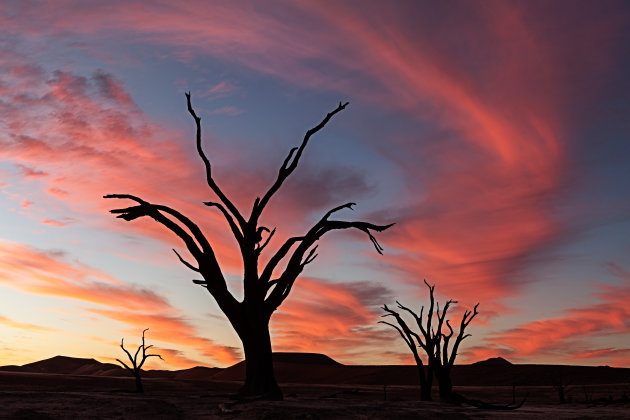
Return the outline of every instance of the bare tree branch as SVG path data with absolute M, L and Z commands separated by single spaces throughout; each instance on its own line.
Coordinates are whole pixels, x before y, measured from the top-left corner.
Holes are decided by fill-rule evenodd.
M 179 212 L 166 206 L 152 204 L 145 201 L 138 197 L 128 194 L 111 194 L 103 196 L 106 198 L 129 199 L 139 203 L 139 205 L 122 209 L 116 209 L 109 211 L 114 214 L 119 214 L 118 218 L 130 221 L 143 216 L 149 216 L 164 225 L 175 233 L 186 243 L 189 250 L 196 258 L 202 253 L 214 254 L 212 248 L 198 226 L 188 218 Z M 161 212 L 166 213 L 174 217 L 187 228 L 193 236 L 189 234 L 182 228 L 171 220 L 164 216 Z M 201 246 L 201 251 L 198 247 Z
M 183 240 L 192 256 L 197 260 L 199 271 L 207 282 L 208 290 L 224 312 L 234 314 L 238 306 L 238 302 L 227 288 L 227 284 L 213 250 L 209 243 L 202 233 L 198 226 L 180 213 L 165 206 L 151 204 L 137 197 L 126 194 L 113 194 L 104 196 L 108 198 L 130 199 L 139 203 L 139 205 L 127 208 L 110 210 L 111 213 L 119 214 L 119 218 L 129 221 L 145 216 L 149 216 L 170 230 Z M 192 232 L 194 237 L 178 224 L 164 215 L 162 211 L 172 215 Z M 198 243 L 203 247 L 199 249 Z
M 181 262 L 187 267 L 192 270 L 197 272 L 201 272 L 199 268 L 194 266 L 188 262 L 184 260 L 178 252 L 174 249 L 172 249 L 173 251 L 177 256 L 180 261 Z
M 307 131 L 300 146 L 297 148 L 292 148 L 279 171 L 277 179 L 258 203 L 258 205 L 255 205 L 250 218 L 250 222 L 256 222 L 272 196 L 276 193 L 283 183 L 294 170 L 297 166 L 300 158 L 311 136 L 323 128 L 333 116 L 345 108 L 349 103 L 347 102 L 343 104 L 340 102 L 336 109 L 328 113 L 324 119 L 316 126 Z
M 367 233 L 379 254 L 382 254 L 382 249 L 370 231 L 373 230 L 379 232 L 386 230 L 394 224 L 386 225 L 377 225 L 366 222 L 331 221 L 326 218 L 334 212 L 349 206 L 351 203 L 338 207 L 330 211 L 303 237 L 295 237 L 288 240 L 278 252 L 274 255 L 265 268 L 260 280 L 267 281 L 271 276 L 274 268 L 277 264 L 289 251 L 294 244 L 299 242 L 288 262 L 283 275 L 279 278 L 279 283 L 269 295 L 265 301 L 271 314 L 286 299 L 294 281 L 304 268 L 304 254 L 326 233 L 335 230 L 349 229 L 354 228 Z
M 473 312 L 465 311 L 460 324 L 459 331 L 458 335 L 453 346 L 450 357 L 448 361 L 449 366 L 453 366 L 458 349 L 461 342 L 471 334 L 464 334 L 465 330 L 478 313 L 477 309 L 479 305 L 479 302 L 473 307 Z
M 302 267 L 310 263 L 316 258 L 318 254 L 315 253 L 318 247 L 317 245 L 311 249 L 305 260 L 301 263 Z
M 389 326 L 392 327 L 397 330 L 402 338 L 410 349 L 414 350 L 415 349 L 415 345 L 410 342 L 401 329 L 397 326 L 391 323 L 384 321 L 378 321 L 378 323 L 384 324 Z
M 234 220 L 230 214 L 221 203 L 215 202 L 204 202 L 205 205 L 209 207 L 215 207 L 219 209 L 224 216 L 229 225 L 232 232 L 240 246 L 244 245 L 243 244 L 243 233 L 236 224 Z
M 271 257 L 260 276 L 260 280 L 267 283 L 273 274 L 273 270 L 277 267 L 278 263 L 284 258 L 293 246 L 295 244 L 304 240 L 304 237 L 292 237 L 285 241 L 285 242 L 272 257 Z
M 201 118 L 196 115 L 191 103 L 191 95 L 189 91 L 184 95 L 186 95 L 188 110 L 195 122 L 196 126 L 196 139 L 197 151 L 205 165 L 206 173 L 206 179 L 209 186 L 212 190 L 219 198 L 221 202 L 225 205 L 232 215 L 238 222 L 241 228 L 241 231 L 245 231 L 246 221 L 235 206 L 222 191 L 213 179 L 210 162 L 203 150 L 201 142 Z
M 268 244 L 275 233 L 276 232 L 276 228 L 274 228 L 269 234 L 266 239 L 262 244 L 258 246 L 257 251 L 258 255 L 260 255 L 264 249 Z

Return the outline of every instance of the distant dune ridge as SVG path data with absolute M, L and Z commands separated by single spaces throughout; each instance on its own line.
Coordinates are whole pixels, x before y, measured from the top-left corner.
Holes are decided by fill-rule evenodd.
M 117 365 L 109 363 L 103 363 L 93 359 L 68 357 L 66 356 L 56 356 L 51 358 L 19 366 L 6 366 L 0 367 L 0 371 L 10 371 L 32 373 L 67 374 L 79 375 L 102 376 L 119 376 L 125 373 L 123 369 Z
M 568 384 L 630 383 L 630 369 L 622 368 L 552 365 L 523 365 L 513 364 L 499 356 L 468 365 L 454 365 L 452 376 L 455 385 L 485 386 L 502 385 L 555 385 L 560 379 Z M 393 385 L 417 385 L 416 365 L 344 365 L 324 354 L 312 353 L 286 353 L 278 352 L 273 355 L 274 365 L 277 381 L 284 383 L 322 384 Z M 51 358 L 19 366 L 0 366 L 0 371 L 11 372 L 72 375 L 125 377 L 129 375 L 122 367 L 109 363 L 102 363 L 94 359 L 55 356 Z M 181 380 L 195 380 L 242 381 L 245 377 L 245 361 L 241 362 L 226 368 L 207 367 L 201 366 L 180 370 L 148 370 L 142 375 L 148 378 L 169 378 Z
M 513 364 L 505 359 L 501 357 L 493 357 L 495 358 L 490 358 L 486 360 L 473 363 L 472 366 L 512 366 Z

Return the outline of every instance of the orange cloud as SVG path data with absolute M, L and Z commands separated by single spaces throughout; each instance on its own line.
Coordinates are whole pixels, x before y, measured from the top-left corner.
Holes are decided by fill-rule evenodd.
M 54 331 L 54 329 L 37 325 L 32 324 L 24 323 L 10 319 L 0 315 L 0 324 L 14 328 L 29 331 Z
M 329 355 L 337 360 L 358 363 L 377 358 L 385 363 L 393 363 L 385 354 L 379 355 L 382 345 L 392 340 L 377 327 L 380 314 L 377 307 L 389 298 L 390 292 L 384 287 L 364 282 L 336 283 L 304 277 L 298 279 L 290 296 L 272 317 L 270 327 L 275 351 L 288 351 L 321 352 Z
M 582 351 L 570 352 L 571 359 L 576 360 L 587 360 L 591 361 L 598 360 L 603 360 L 611 366 L 630 366 L 630 348 L 625 348 L 621 349 L 615 348 L 605 348 L 601 349 L 595 349 Z
M 241 360 L 240 351 L 233 347 L 218 345 L 212 340 L 204 338 L 198 336 L 196 329 L 189 324 L 183 317 L 179 316 L 162 315 L 153 313 L 151 314 L 117 310 L 84 308 L 88 311 L 102 316 L 108 319 L 111 319 L 141 328 L 150 328 L 152 339 L 159 341 L 171 343 L 194 348 L 202 354 L 215 360 L 222 364 L 232 364 Z
M 108 275 L 97 270 L 83 266 L 75 266 L 61 261 L 62 255 L 37 250 L 21 244 L 0 240 L 0 283 L 13 288 L 34 293 L 70 298 L 108 306 L 120 305 L 137 310 L 150 310 L 163 309 L 168 306 L 167 301 L 153 292 L 148 290 L 122 284 Z
M 84 308 L 84 310 L 114 320 L 128 324 L 136 330 L 151 327 L 152 338 L 194 349 L 220 363 L 229 364 L 239 360 L 239 351 L 232 347 L 220 345 L 211 340 L 199 337 L 196 329 L 163 297 L 152 291 L 123 283 L 99 271 L 80 264 L 71 264 L 63 261 L 63 253 L 45 252 L 20 244 L 0 240 L 0 284 L 19 290 L 37 294 L 72 299 L 76 301 L 98 305 L 98 308 Z M 33 330 L 39 327 L 2 318 L 0 322 L 18 328 Z
M 166 363 L 170 367 L 185 369 L 197 366 L 203 366 L 203 363 L 186 357 L 180 350 L 162 348 L 153 346 L 147 353 L 150 354 L 159 354 L 165 360 L 161 360 L 158 358 L 148 358 L 142 370 L 151 369 L 155 369 L 157 370 L 164 369 Z M 102 356 L 97 359 L 120 365 L 116 360 L 116 357 Z M 125 348 L 130 349 L 136 349 L 139 343 L 134 343 L 133 340 L 128 340 L 130 344 L 127 344 L 127 339 L 125 342 Z M 126 362 L 126 356 L 121 350 L 122 357 L 118 357 Z M 147 346 L 149 341 L 147 336 Z M 134 354 L 133 350 L 131 353 Z

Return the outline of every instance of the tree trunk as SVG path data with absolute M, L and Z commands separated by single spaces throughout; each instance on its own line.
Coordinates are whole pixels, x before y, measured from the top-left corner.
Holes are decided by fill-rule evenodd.
M 238 392 L 238 397 L 249 398 L 259 398 L 269 400 L 280 400 L 283 398 L 282 393 L 276 382 L 273 365 L 271 344 L 269 332 L 268 319 L 263 322 L 252 320 L 248 320 L 247 325 L 242 332 L 239 333 L 244 348 L 246 368 L 246 378 L 244 386 Z
M 427 377 L 425 373 L 424 366 L 420 365 L 417 365 L 418 371 L 419 376 L 420 386 L 421 401 L 432 401 L 431 392 L 431 384 Z
M 136 392 L 139 393 L 144 393 L 143 386 L 140 375 L 136 375 L 135 379 L 136 385 Z
M 450 402 L 452 398 L 453 394 L 453 388 L 449 370 L 442 369 L 438 372 L 439 392 L 440 400 L 443 401 Z

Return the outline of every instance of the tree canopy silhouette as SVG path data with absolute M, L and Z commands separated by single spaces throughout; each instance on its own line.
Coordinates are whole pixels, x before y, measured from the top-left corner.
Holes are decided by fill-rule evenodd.
M 243 344 L 246 363 L 246 380 L 238 395 L 244 397 L 258 397 L 281 400 L 282 395 L 274 376 L 269 325 L 270 317 L 288 296 L 298 276 L 306 266 L 316 258 L 317 242 L 324 234 L 335 230 L 356 229 L 366 233 L 379 255 L 383 251 L 372 232 L 382 232 L 394 224 L 378 225 L 362 221 L 330 220 L 332 215 L 344 209 L 351 209 L 355 203 L 346 203 L 330 210 L 304 234 L 288 238 L 271 256 L 265 266 L 259 271 L 259 257 L 269 244 L 277 228 L 271 230 L 259 224 L 263 212 L 285 181 L 294 172 L 311 137 L 325 126 L 333 116 L 345 109 L 348 103 L 341 103 L 324 117 L 320 123 L 307 131 L 300 145 L 291 149 L 281 165 L 276 180 L 262 196 L 255 199 L 248 218 L 243 214 L 220 188 L 213 177 L 211 164 L 202 147 L 201 120 L 192 107 L 190 93 L 186 93 L 188 111 L 195 121 L 197 151 L 204 164 L 206 182 L 219 200 L 203 203 L 218 210 L 222 214 L 238 244 L 243 264 L 243 280 L 244 298 L 239 302 L 228 289 L 224 276 L 211 244 L 198 225 L 178 211 L 163 205 L 150 203 L 138 197 L 127 194 L 106 194 L 105 198 L 129 199 L 137 204 L 130 207 L 111 210 L 119 218 L 129 221 L 146 216 L 152 218 L 181 238 L 189 252 L 196 261 L 196 265 L 187 261 L 175 250 L 177 257 L 185 266 L 201 275 L 204 279 L 192 281 L 207 289 L 227 317 Z M 283 269 L 279 269 L 279 263 L 286 261 Z

